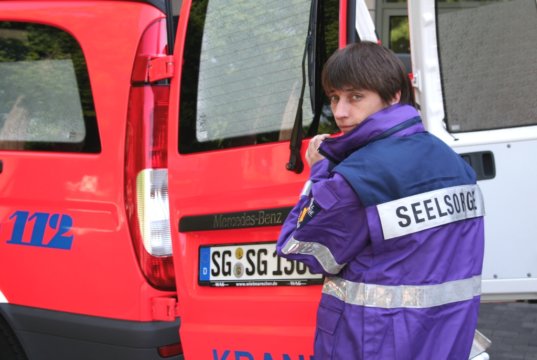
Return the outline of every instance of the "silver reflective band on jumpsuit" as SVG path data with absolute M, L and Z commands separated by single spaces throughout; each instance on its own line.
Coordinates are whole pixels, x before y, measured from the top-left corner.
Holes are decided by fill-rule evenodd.
M 350 281 L 337 277 L 330 277 L 326 278 L 323 288 L 323 293 L 337 298 L 348 304 L 371 307 L 388 308 L 426 308 L 448 304 L 456 302 L 469 300 L 481 294 L 481 276 L 475 276 L 470 278 L 446 282 L 441 284 L 415 286 L 417 285 L 405 285 L 393 286 L 359 283 Z
M 283 254 L 304 254 L 314 256 L 326 272 L 332 274 L 338 274 L 346 264 L 339 264 L 335 259 L 333 255 L 327 247 L 319 243 L 313 242 L 308 242 L 300 241 L 294 238 L 291 238 L 282 249 Z

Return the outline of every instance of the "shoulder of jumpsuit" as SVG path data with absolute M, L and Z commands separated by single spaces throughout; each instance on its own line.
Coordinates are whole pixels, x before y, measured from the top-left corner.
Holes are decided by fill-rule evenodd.
M 357 193 L 365 207 L 380 204 L 393 200 L 439 189 L 468 184 L 476 184 L 475 174 L 469 165 L 447 145 L 433 135 L 425 131 L 403 135 L 399 134 L 378 140 L 371 143 L 355 152 L 335 167 L 333 171 L 343 176 Z
M 361 206 L 359 198 L 354 190 L 344 177 L 336 173 L 332 173 L 330 178 L 321 180 L 312 185 L 311 193 L 314 200 L 323 210 L 329 210 L 349 206 Z
M 321 153 L 337 165 L 338 163 L 342 161 L 358 149 L 366 145 L 372 140 L 390 131 L 407 133 L 410 131 L 425 131 L 418 112 L 413 106 L 401 104 L 394 104 L 371 115 L 367 118 L 358 126 L 350 132 L 338 137 L 330 138 L 325 139 L 321 144 L 319 149 Z M 413 122 L 411 126 L 406 125 L 408 120 L 418 120 Z

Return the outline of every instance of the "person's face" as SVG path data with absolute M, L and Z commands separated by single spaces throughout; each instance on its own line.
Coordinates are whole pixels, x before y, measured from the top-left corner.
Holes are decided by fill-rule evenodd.
M 349 132 L 355 128 L 369 116 L 385 108 L 390 105 L 385 103 L 377 93 L 369 90 L 358 90 L 351 88 L 345 88 L 343 89 L 334 89 L 328 94 L 330 101 L 332 111 L 339 129 L 345 134 Z

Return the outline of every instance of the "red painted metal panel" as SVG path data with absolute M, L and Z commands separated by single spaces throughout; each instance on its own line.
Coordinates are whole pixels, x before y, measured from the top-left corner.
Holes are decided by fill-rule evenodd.
M 0 21 L 34 22 L 59 28 L 69 33 L 78 41 L 86 58 L 96 111 L 102 150 L 100 154 L 55 153 L 23 151 L 0 151 L 3 169 L 0 178 L 0 289 L 10 303 L 83 314 L 123 319 L 148 321 L 152 319 L 151 298 L 171 293 L 158 291 L 149 286 L 140 271 L 132 245 L 124 207 L 124 180 L 125 132 L 130 81 L 134 59 L 141 34 L 147 26 L 163 14 L 151 6 L 133 2 L 89 1 L 1 1 L 0 6 Z M 72 220 L 72 228 L 65 234 L 72 237 L 72 247 L 67 250 L 7 243 L 13 237 L 17 211 L 50 214 L 68 215 Z M 35 221 L 27 221 L 22 236 L 28 243 L 36 226 Z M 43 235 L 45 245 L 55 233 L 48 226 Z

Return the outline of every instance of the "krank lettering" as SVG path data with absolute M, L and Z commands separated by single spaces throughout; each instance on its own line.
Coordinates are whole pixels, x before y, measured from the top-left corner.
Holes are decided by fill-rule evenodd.
M 302 355 L 292 356 L 287 354 L 277 355 L 272 354 L 268 352 L 264 353 L 262 357 L 255 357 L 251 352 L 238 350 L 233 351 L 229 350 L 219 351 L 213 348 L 212 352 L 213 356 L 213 360 L 313 360 L 313 356 Z
M 42 212 L 37 212 L 31 213 L 27 211 L 18 210 L 8 217 L 8 226 L 10 221 L 12 225 L 7 243 L 14 245 L 24 245 L 55 249 L 70 250 L 73 242 L 73 235 L 70 233 L 73 226 L 73 221 L 70 215 L 62 214 L 54 214 Z M 2 227 L 9 229 L 9 226 Z

